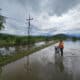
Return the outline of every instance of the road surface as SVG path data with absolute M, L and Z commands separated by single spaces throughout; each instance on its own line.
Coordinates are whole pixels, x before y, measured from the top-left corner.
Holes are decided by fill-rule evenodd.
M 66 42 L 65 41 L 64 56 L 62 57 L 61 58 L 60 54 L 55 54 L 54 47 L 55 45 L 50 46 L 37 52 L 30 55 L 21 59 L 6 65 L 0 68 L 0 80 L 80 80 L 80 42 L 78 41 L 79 42 L 74 42 L 74 43 L 70 41 Z

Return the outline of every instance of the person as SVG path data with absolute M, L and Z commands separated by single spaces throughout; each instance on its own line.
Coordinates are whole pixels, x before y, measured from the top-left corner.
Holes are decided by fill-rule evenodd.
M 62 40 L 59 42 L 60 53 L 61 51 L 61 56 L 63 56 L 63 54 L 64 44 Z
M 59 47 L 57 46 L 55 46 L 55 53 L 59 53 Z

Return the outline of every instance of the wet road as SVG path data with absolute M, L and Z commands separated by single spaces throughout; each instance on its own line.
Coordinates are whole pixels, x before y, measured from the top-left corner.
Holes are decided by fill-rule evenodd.
M 61 58 L 60 54 L 55 54 L 54 47 L 54 45 L 51 46 L 41 50 L 35 53 L 21 59 L 6 65 L 2 67 L 0 67 L 0 80 L 80 80 L 80 42 L 78 41 L 79 42 L 74 42 L 74 43 L 70 41 L 66 42 L 65 41 L 64 56 L 62 57 Z

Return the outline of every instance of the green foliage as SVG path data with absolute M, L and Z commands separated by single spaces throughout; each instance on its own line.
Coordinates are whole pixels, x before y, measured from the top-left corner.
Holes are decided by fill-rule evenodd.
M 63 40 L 72 39 L 74 42 L 77 38 L 76 37 L 72 37 L 72 38 L 65 35 L 61 35 L 49 36 L 18 36 L 5 34 L 0 34 L 0 46 L 8 46 L 21 45 L 26 45 L 31 44 L 29 45 L 34 45 L 35 42 L 46 41 L 46 42 L 54 40 L 55 41 Z
M 53 36 L 53 39 L 56 40 L 65 40 L 69 38 L 65 35 L 61 34 Z
M 0 31 L 3 27 L 4 28 L 3 22 L 4 23 L 5 23 L 5 19 L 3 15 L 2 17 L 0 14 Z
M 72 37 L 72 41 L 74 41 L 74 42 L 78 40 L 78 38 L 74 37 Z
M 10 35 L 4 34 L 0 34 L 0 46 L 8 46 L 21 45 L 26 45 L 31 44 L 29 45 L 34 45 L 35 42 L 44 41 L 45 39 L 45 37 L 41 36 L 28 36 L 30 37 L 26 36 L 20 36 Z

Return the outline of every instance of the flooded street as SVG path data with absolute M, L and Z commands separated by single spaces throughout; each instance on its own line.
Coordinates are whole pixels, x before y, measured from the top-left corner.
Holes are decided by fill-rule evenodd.
M 63 44 L 65 44 L 64 53 L 63 57 L 60 56 L 60 54 L 55 54 L 54 47 L 55 45 L 50 46 L 37 52 L 30 55 L 21 59 L 6 65 L 2 67 L 0 67 L 0 80 L 80 80 L 80 43 L 79 41 L 75 42 L 67 41 Z

